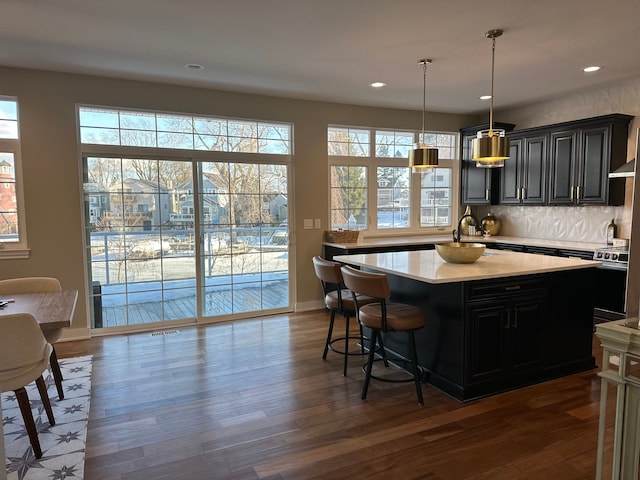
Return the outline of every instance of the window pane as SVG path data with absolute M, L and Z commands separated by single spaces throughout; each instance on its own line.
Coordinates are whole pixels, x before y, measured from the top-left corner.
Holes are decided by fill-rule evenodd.
M 192 133 L 193 131 L 193 124 L 192 117 L 171 115 L 157 115 L 157 131 L 175 132 Z
M 369 156 L 370 148 L 370 134 L 369 130 L 344 128 L 340 127 L 328 127 L 328 147 L 329 155 L 354 156 L 364 157 Z
M 377 130 L 376 133 L 376 157 L 401 158 L 408 158 L 409 149 L 411 148 L 414 143 L 414 134 L 411 132 L 401 132 Z
M 354 167 L 346 166 L 331 166 L 331 190 L 330 194 L 331 222 L 331 228 L 336 229 L 340 228 L 353 230 L 354 229 L 362 230 L 367 228 L 367 167 L 358 166 Z
M 89 144 L 118 145 L 120 145 L 120 131 L 117 129 L 82 127 L 80 130 L 81 142 Z
M 114 110 L 108 110 L 83 108 L 79 110 L 79 115 L 80 125 L 88 127 L 115 128 L 119 128 L 119 118 L 118 111 Z
M 19 242 L 18 227 L 18 207 L 16 197 L 15 163 L 14 154 L 7 152 L 0 152 L 0 242 Z
M 452 173 L 450 168 L 439 168 L 427 169 L 421 173 L 421 198 L 420 225 L 424 227 L 443 226 L 451 225 L 452 203 L 451 205 L 452 181 Z
M 0 100 L 0 138 L 11 139 L 18 139 L 17 105 L 17 102 L 13 100 Z
M 189 134 L 183 133 L 172 133 L 158 132 L 158 147 L 162 148 L 166 148 L 185 149 L 193 150 L 194 147 L 193 142 L 193 136 L 190 132 Z
M 377 167 L 377 226 L 379 229 L 396 228 L 405 228 L 409 227 L 410 210 L 410 184 L 409 179 L 410 169 L 403 167 Z

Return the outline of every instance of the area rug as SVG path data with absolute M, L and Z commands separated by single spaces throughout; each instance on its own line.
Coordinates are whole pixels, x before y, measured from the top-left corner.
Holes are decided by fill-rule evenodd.
M 2 393 L 2 411 L 6 459 L 6 468 L 8 480 L 49 480 L 82 479 L 84 472 L 85 445 L 90 402 L 92 355 L 59 360 L 64 379 L 63 384 L 66 399 L 59 401 L 53 378 L 50 373 L 44 372 L 56 424 L 50 426 L 36 387 L 34 382 L 27 389 L 43 454 L 39 460 L 35 458 L 14 393 Z

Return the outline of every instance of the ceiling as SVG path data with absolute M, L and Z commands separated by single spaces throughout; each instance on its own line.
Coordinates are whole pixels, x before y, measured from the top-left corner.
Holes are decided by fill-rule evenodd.
M 490 92 L 491 41 L 484 36 L 487 30 L 501 28 L 505 34 L 496 40 L 495 105 L 497 109 L 522 105 L 629 80 L 640 76 L 639 0 L 449 0 L 181 0 L 0 0 L 0 65 L 79 73 L 342 103 L 421 110 L 423 72 L 417 61 L 424 57 L 434 59 L 427 73 L 427 110 L 471 114 L 488 110 L 488 102 L 479 100 L 479 96 Z M 595 64 L 604 67 L 598 73 L 584 74 L 580 68 Z M 184 64 L 203 64 L 204 70 L 189 70 Z M 380 90 L 368 85 L 376 80 L 388 84 Z

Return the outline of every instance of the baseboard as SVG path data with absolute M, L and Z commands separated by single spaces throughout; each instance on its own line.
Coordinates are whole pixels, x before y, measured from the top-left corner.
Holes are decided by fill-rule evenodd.
M 67 328 L 66 330 L 65 328 L 61 337 L 57 342 L 62 342 L 82 340 L 91 339 L 91 329 L 87 328 Z
M 323 302 L 320 300 L 314 300 L 316 301 L 306 302 L 296 303 L 294 312 L 303 312 L 323 309 L 325 307 Z

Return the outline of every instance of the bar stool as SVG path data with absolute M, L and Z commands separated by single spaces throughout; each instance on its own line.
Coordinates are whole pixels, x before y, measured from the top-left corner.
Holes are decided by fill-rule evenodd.
M 364 272 L 344 265 L 341 269 L 345 285 L 355 297 L 356 311 L 357 317 L 361 325 L 370 328 L 372 333 L 370 340 L 368 359 L 365 368 L 365 376 L 361 398 L 366 399 L 369 384 L 372 377 L 372 369 L 377 346 L 379 343 L 381 349 L 385 349 L 382 343 L 382 332 L 393 332 L 406 331 L 409 338 L 409 352 L 412 368 L 413 378 L 404 380 L 392 380 L 374 377 L 379 380 L 397 382 L 414 382 L 419 404 L 423 406 L 423 401 L 414 332 L 425 325 L 425 317 L 423 311 L 415 306 L 387 301 L 392 296 L 386 274 Z M 359 302 L 360 295 L 376 298 L 376 303 L 369 303 L 363 306 Z
M 366 355 L 364 348 L 364 339 L 361 325 L 359 325 L 360 333 L 359 337 L 350 335 L 350 318 L 356 316 L 356 306 L 351 291 L 345 288 L 340 268 L 341 264 L 315 256 L 313 260 L 315 272 L 321 283 L 323 289 L 325 306 L 331 313 L 330 322 L 322 358 L 325 360 L 329 349 L 336 353 L 344 355 L 343 375 L 347 376 L 348 356 L 353 355 Z M 332 338 L 336 312 L 345 317 L 345 336 L 336 338 Z M 360 339 L 360 351 L 349 351 L 349 343 L 350 339 Z M 376 299 L 365 297 L 359 297 L 359 304 L 364 305 L 376 301 Z M 335 342 L 344 342 L 344 351 L 334 346 Z

